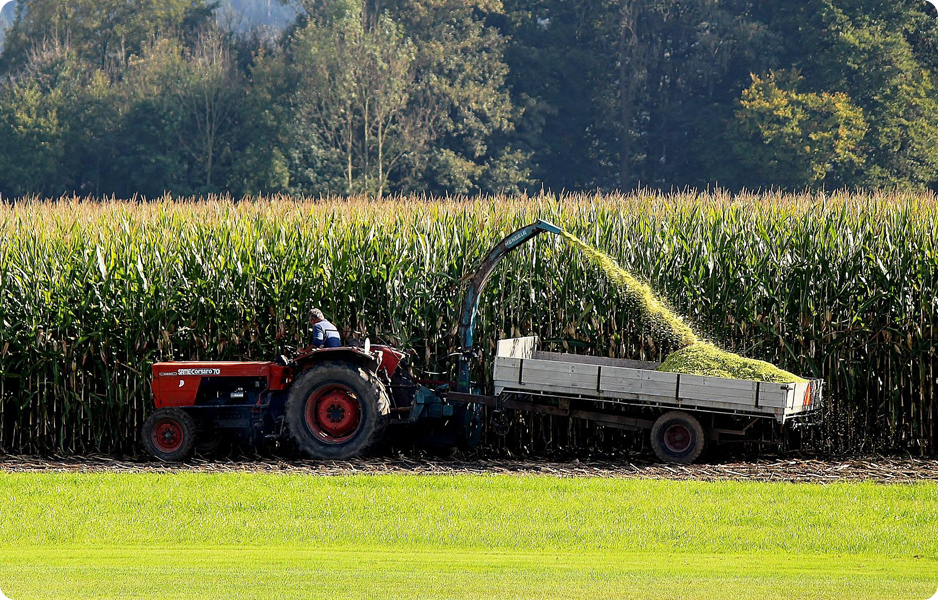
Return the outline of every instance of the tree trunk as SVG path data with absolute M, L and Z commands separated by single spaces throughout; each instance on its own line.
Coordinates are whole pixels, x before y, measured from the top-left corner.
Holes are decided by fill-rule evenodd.
M 213 148 L 214 144 L 213 141 L 209 141 L 207 150 L 206 179 L 206 186 L 208 192 L 212 185 L 213 157 Z
M 383 197 L 383 193 L 385 182 L 383 147 L 384 143 L 383 128 L 383 123 L 379 120 L 377 131 L 377 158 L 378 180 L 378 198 Z
M 353 145 L 354 125 L 350 117 L 348 117 L 349 121 L 347 130 L 346 141 L 347 180 L 347 194 L 351 195 L 353 190 Z
M 346 133 L 346 150 L 347 172 L 347 193 L 351 196 L 353 189 L 353 155 L 354 133 L 354 127 L 353 108 L 351 102 L 347 102 L 346 107 L 347 111 L 346 120 L 347 118 Z
M 620 0 L 619 61 L 620 146 L 619 151 L 619 188 L 625 190 L 631 187 L 631 129 L 634 113 L 635 93 L 637 88 L 636 81 L 638 74 L 635 67 L 636 51 L 638 40 L 635 29 L 637 9 L 633 0 Z
M 371 33 L 376 30 L 382 7 L 382 0 L 361 0 L 361 23 L 363 31 Z
M 363 171 L 366 189 L 370 187 L 371 171 L 370 142 L 369 132 L 371 125 L 369 117 L 370 115 L 370 98 L 365 96 L 363 108 L 363 123 L 362 127 L 363 133 L 363 149 L 362 153 L 363 165 Z

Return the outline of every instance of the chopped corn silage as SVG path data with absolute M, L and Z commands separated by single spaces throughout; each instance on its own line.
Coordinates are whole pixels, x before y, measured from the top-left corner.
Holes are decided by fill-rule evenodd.
M 669 308 L 666 303 L 655 294 L 652 288 L 621 267 L 612 257 L 584 242 L 572 234 L 565 231 L 562 234 L 565 239 L 587 255 L 593 262 L 599 266 L 626 297 L 637 303 L 643 319 L 653 332 L 655 336 L 668 342 L 673 346 L 680 348 L 697 343 L 699 339 L 689 325 Z
M 644 320 L 656 337 L 680 349 L 671 353 L 660 367 L 659 371 L 734 379 L 781 383 L 802 382 L 806 380 L 764 361 L 746 358 L 723 350 L 711 343 L 701 340 L 683 318 L 676 314 L 654 292 L 652 288 L 621 267 L 612 257 L 584 242 L 569 232 L 563 231 L 562 236 L 596 263 L 625 296 L 637 304 Z
M 658 371 L 715 377 L 778 383 L 791 383 L 804 382 L 804 379 L 764 361 L 746 358 L 723 350 L 708 342 L 699 342 L 670 354 L 658 369 Z

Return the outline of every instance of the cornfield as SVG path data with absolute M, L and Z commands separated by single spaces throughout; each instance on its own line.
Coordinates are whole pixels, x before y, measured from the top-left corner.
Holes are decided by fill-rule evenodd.
M 150 409 L 149 365 L 156 360 L 269 359 L 308 342 L 307 310 L 318 305 L 341 327 L 416 350 L 416 369 L 434 380 L 453 376 L 461 280 L 501 236 L 538 217 L 550 220 L 604 251 L 647 282 L 706 337 L 728 350 L 773 363 L 797 374 L 826 379 L 828 400 L 822 424 L 801 441 L 822 452 L 901 451 L 930 455 L 936 448 L 935 314 L 938 309 L 938 200 L 930 195 L 788 195 L 662 194 L 643 192 L 625 196 L 586 195 L 436 200 L 415 197 L 384 200 L 269 198 L 236 202 L 227 199 L 133 202 L 79 200 L 29 201 L 0 208 L 0 450 L 8 452 L 133 452 L 140 425 Z M 542 236 L 503 261 L 482 299 L 477 340 L 490 356 L 499 337 L 538 334 L 548 349 L 661 361 L 673 348 L 657 345 L 637 312 L 588 258 L 556 236 Z M 475 375 L 484 381 L 490 364 L 482 364 Z M 585 430 L 578 435 L 603 436 L 603 431 Z

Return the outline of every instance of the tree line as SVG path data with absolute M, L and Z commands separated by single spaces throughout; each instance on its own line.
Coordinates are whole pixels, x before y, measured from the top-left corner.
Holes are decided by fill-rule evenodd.
M 416 191 L 437 194 L 509 193 L 532 189 L 575 190 L 722 186 L 729 188 L 935 187 L 938 177 L 938 100 L 934 82 L 938 61 L 938 16 L 925 1 L 813 0 L 774 3 L 739 0 L 294 0 L 296 19 L 281 31 L 230 24 L 216 1 L 187 0 L 19 0 L 0 55 L 0 188 L 2 196 L 79 194 L 117 196 L 214 193 L 383 194 Z

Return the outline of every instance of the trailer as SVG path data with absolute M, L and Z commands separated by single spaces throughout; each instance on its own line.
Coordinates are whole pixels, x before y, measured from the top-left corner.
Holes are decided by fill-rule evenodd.
M 800 383 L 774 383 L 701 376 L 657 371 L 660 363 L 541 351 L 537 336 L 499 340 L 493 367 L 494 396 L 473 398 L 496 409 L 509 409 L 585 419 L 609 427 L 651 431 L 650 443 L 657 456 L 664 462 L 691 463 L 699 457 L 708 442 L 719 442 L 726 439 L 745 440 L 750 433 L 761 430 L 757 425 L 773 422 L 782 425 L 793 421 L 803 421 L 816 414 L 823 401 L 823 381 L 818 379 Z

